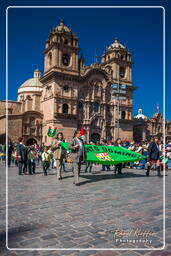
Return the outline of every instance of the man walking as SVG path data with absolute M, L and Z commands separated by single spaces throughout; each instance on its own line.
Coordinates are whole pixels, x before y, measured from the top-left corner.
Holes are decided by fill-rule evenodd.
M 23 143 L 23 138 L 21 137 L 18 138 L 19 144 L 17 145 L 17 149 L 18 165 L 19 175 L 23 175 L 23 173 L 26 173 L 27 163 L 27 150 L 24 144 Z
M 80 130 L 76 130 L 74 134 L 73 138 L 68 148 L 72 150 L 71 156 L 73 163 L 74 171 L 73 169 L 74 175 L 74 182 L 73 182 L 77 187 L 79 184 L 79 178 L 81 167 L 81 162 L 84 161 L 84 144 L 82 139 L 81 138 Z
M 149 158 L 147 165 L 148 165 L 147 169 L 146 176 L 149 176 L 150 171 L 152 164 L 156 164 L 157 168 L 157 174 L 160 178 L 161 177 L 160 168 L 160 154 L 159 145 L 159 141 L 157 137 L 153 137 L 152 141 L 149 146 L 148 148 Z

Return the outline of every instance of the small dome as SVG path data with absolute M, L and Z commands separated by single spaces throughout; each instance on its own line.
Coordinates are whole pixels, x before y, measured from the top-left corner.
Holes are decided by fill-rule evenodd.
M 106 49 L 117 49 L 115 48 L 120 49 L 118 48 L 126 49 L 126 47 L 120 43 L 118 39 L 116 39 L 115 38 L 114 43 L 113 43 Z
M 134 117 L 135 119 L 142 120 L 147 120 L 147 117 L 146 116 L 142 114 L 142 109 L 139 109 L 138 112 L 139 113 L 135 116 Z
M 71 28 L 70 30 L 67 26 L 64 25 L 64 20 L 61 20 L 60 23 L 60 25 L 55 28 L 55 31 L 65 32 L 63 31 L 67 32 L 71 32 Z
M 29 92 L 33 91 L 37 92 L 41 92 L 43 87 L 42 83 L 40 81 L 40 77 L 41 73 L 38 69 L 34 71 L 34 77 L 27 80 L 19 87 L 18 92 L 18 93 Z M 37 74 L 39 75 L 36 75 Z

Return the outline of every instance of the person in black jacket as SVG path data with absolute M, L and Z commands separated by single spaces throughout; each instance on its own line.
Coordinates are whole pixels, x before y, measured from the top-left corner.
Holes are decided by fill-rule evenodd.
M 8 145 L 8 166 L 9 168 L 11 166 L 11 162 L 12 154 L 14 150 L 14 148 L 11 140 L 9 138 Z
M 152 141 L 149 146 L 148 149 L 149 157 L 148 161 L 148 165 L 146 174 L 148 177 L 150 172 L 151 166 L 152 164 L 156 164 L 157 166 L 157 175 L 160 176 L 161 176 L 160 169 L 160 156 L 159 145 L 159 141 L 157 137 L 153 137 Z
M 23 172 L 25 175 L 27 168 L 27 149 L 25 145 L 23 143 L 23 138 L 21 137 L 18 138 L 19 144 L 17 145 L 17 149 L 18 163 L 18 167 L 19 173 L 17 174 L 22 175 L 23 175 Z

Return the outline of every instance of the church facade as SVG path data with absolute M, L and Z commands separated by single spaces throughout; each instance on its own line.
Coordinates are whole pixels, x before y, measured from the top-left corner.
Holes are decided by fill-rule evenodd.
M 115 140 L 118 136 L 124 139 L 133 140 L 132 100 L 132 95 L 135 88 L 132 83 L 132 56 L 129 50 L 116 39 L 110 46 L 105 49 L 101 57 L 100 63 L 94 63 L 90 66 L 86 66 L 83 59 L 80 55 L 79 40 L 77 36 L 65 25 L 62 19 L 59 25 L 50 33 L 45 44 L 44 55 L 44 69 L 43 76 L 39 70 L 35 70 L 33 78 L 27 80 L 18 88 L 18 97 L 17 101 L 0 101 L 0 135 L 5 133 L 4 127 L 6 120 L 6 107 L 8 112 L 8 135 L 15 142 L 18 136 L 24 137 L 24 143 L 29 144 L 34 140 L 38 143 L 50 143 L 52 139 L 47 136 L 48 127 L 56 127 L 58 131 L 62 131 L 66 139 L 70 139 L 73 135 L 75 129 L 80 128 L 84 128 L 87 142 L 93 141 L 94 142 L 104 139 Z M 121 84 L 124 89 L 119 91 L 119 95 L 116 90 L 112 89 L 114 84 L 119 88 Z M 119 128 L 118 125 L 118 118 L 119 120 Z

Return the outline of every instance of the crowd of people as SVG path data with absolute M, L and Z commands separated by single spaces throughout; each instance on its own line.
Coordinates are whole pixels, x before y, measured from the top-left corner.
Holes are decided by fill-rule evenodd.
M 18 143 L 13 144 L 11 140 L 8 141 L 7 150 L 5 145 L 0 145 L 0 161 L 2 162 L 6 160 L 5 152 L 7 152 L 7 158 L 9 168 L 12 162 L 18 167 L 18 174 L 22 175 L 26 174 L 35 175 L 37 166 L 42 167 L 44 175 L 47 176 L 49 169 L 56 169 L 57 179 L 60 180 L 62 179 L 62 172 L 66 172 L 66 163 L 71 163 L 74 179 L 73 183 L 76 185 L 79 185 L 79 179 L 80 173 L 83 168 L 85 172 L 91 172 L 95 164 L 87 162 L 85 160 L 84 144 L 86 144 L 84 138 L 85 137 L 81 135 L 80 130 L 76 130 L 70 143 L 69 142 L 69 147 L 70 151 L 64 150 L 60 145 L 61 142 L 66 142 L 66 141 L 62 132 L 58 133 L 50 145 L 41 145 L 34 144 L 26 147 L 23 143 L 23 137 L 18 138 Z M 161 178 L 161 171 L 165 165 L 166 169 L 167 169 L 171 162 L 171 143 L 163 144 L 157 137 L 153 137 L 150 141 L 142 141 L 139 143 L 126 140 L 122 141 L 119 137 L 114 143 L 110 140 L 104 140 L 100 143 L 97 142 L 96 145 L 105 145 L 112 146 L 123 147 L 140 154 L 147 156 L 147 158 L 138 162 L 130 163 L 121 163 L 114 165 L 102 165 L 101 171 L 112 171 L 116 174 L 121 175 L 123 174 L 122 169 L 125 167 L 129 168 L 146 169 L 146 175 L 149 176 L 151 169 L 157 169 L 157 175 Z M 90 144 L 94 144 L 92 141 Z M 83 167 L 85 163 L 86 167 Z

